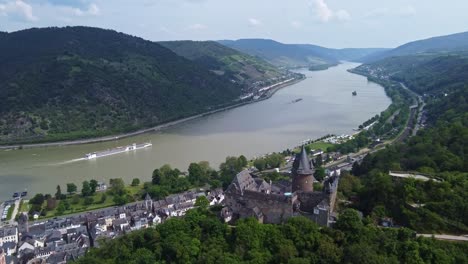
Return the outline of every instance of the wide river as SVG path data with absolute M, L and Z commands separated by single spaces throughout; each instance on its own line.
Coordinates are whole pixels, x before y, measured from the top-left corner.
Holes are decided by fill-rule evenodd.
M 262 154 L 286 149 L 297 145 L 305 139 L 321 137 L 326 134 L 351 134 L 358 125 L 387 108 L 391 102 L 380 85 L 370 82 L 364 77 L 345 71 L 359 65 L 354 63 L 345 63 L 324 71 L 311 72 L 302 71 L 308 78 L 298 83 L 280 90 L 272 98 L 176 125 L 162 131 L 110 142 L 58 147 L 28 149 L 11 151 L 0 151 L 0 200 L 8 199 L 13 192 L 27 189 L 31 195 L 40 192 L 53 194 L 58 183 L 62 186 L 62 191 L 66 190 L 66 183 L 75 182 L 80 190 L 82 181 L 94 179 L 108 183 L 108 179 L 120 177 L 129 182 L 134 178 L 139 178 L 143 181 L 150 181 L 152 171 L 166 163 L 185 171 L 190 162 L 207 160 L 215 168 L 228 156 L 237 156 L 243 154 L 249 158 Z M 83 157 L 85 153 L 151 140 L 153 147 L 91 160 L 72 161 Z M 304 100 L 295 103 L 291 102 L 299 97 Z M 357 91 L 357 96 L 352 96 L 352 91 Z

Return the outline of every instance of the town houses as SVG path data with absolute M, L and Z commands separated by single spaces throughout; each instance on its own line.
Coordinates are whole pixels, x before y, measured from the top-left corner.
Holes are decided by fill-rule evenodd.
M 99 238 L 107 237 L 111 239 L 123 234 L 137 230 L 154 226 L 163 222 L 170 218 L 183 216 L 189 210 L 195 207 L 195 203 L 198 197 L 205 196 L 211 205 L 221 204 L 224 200 L 224 191 L 220 188 L 214 190 L 197 192 L 191 191 L 170 195 L 161 200 L 153 200 L 148 193 L 143 201 L 125 205 L 108 208 L 62 217 L 58 217 L 44 221 L 29 221 L 29 217 L 23 213 L 18 216 L 18 226 L 8 226 L 0 227 L 0 264 L 21 263 L 65 263 L 84 255 L 89 248 L 99 246 Z

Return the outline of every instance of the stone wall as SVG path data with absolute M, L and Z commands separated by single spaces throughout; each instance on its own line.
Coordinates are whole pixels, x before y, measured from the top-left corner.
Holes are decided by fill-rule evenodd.
M 289 218 L 293 216 L 293 203 L 297 197 L 293 196 L 288 196 L 273 194 L 269 194 L 246 190 L 242 192 L 226 192 L 226 203 L 235 214 L 241 214 L 243 208 L 247 208 L 251 209 L 258 207 L 261 211 L 263 215 L 263 223 L 273 223 L 277 224 L 285 221 Z M 240 215 L 238 216 L 242 217 L 244 216 Z

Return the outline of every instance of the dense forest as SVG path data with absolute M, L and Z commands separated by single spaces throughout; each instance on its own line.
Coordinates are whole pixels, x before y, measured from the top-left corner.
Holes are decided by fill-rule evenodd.
M 468 77 L 465 72 L 468 62 L 463 56 L 445 56 L 426 58 L 414 61 L 413 65 L 421 65 L 416 68 L 409 63 L 413 57 L 393 58 L 371 65 L 369 69 L 378 69 L 381 76 L 390 76 L 391 80 L 402 81 L 415 91 L 426 94 L 426 127 L 405 143 L 388 146 L 383 150 L 365 157 L 361 164 L 354 164 L 352 174 L 342 178 L 340 182 L 340 187 L 344 196 L 355 201 L 354 207 L 375 218 L 392 217 L 397 224 L 407 226 L 421 232 L 435 232 L 464 233 L 468 232 L 468 160 L 466 156 L 468 152 L 468 106 L 467 102 L 468 88 Z M 426 182 L 409 179 L 392 179 L 388 174 L 388 170 L 407 171 L 416 171 L 435 179 Z M 403 70 L 397 73 L 393 71 L 397 68 Z M 411 67 L 414 71 L 409 71 L 404 67 Z M 439 67 L 439 63 L 443 63 L 445 67 Z
M 213 41 L 167 41 L 158 43 L 170 49 L 177 54 L 206 67 L 217 74 L 222 75 L 239 84 L 245 89 L 251 88 L 258 82 L 265 86 L 272 84 L 273 79 L 283 77 L 287 72 L 282 71 L 260 58 L 251 56 L 225 46 Z
M 177 55 L 159 44 L 113 31 L 86 27 L 68 27 L 64 28 L 53 28 L 31 29 L 3 34 L 0 43 L 0 126 L 0 144 L 59 140 L 99 136 L 107 134 L 131 131 L 202 112 L 230 103 L 242 93 L 239 85 L 232 84 L 227 78 L 214 74 L 203 66 Z
M 392 229 L 378 228 L 366 219 L 361 219 L 356 211 L 348 209 L 343 212 L 334 229 L 321 228 L 311 221 L 303 217 L 292 218 L 282 225 L 261 224 L 252 218 L 239 221 L 235 227 L 222 223 L 216 216 L 216 207 L 211 212 L 202 206 L 187 212 L 185 218 L 173 218 L 153 228 L 137 231 L 116 239 L 99 241 L 100 247 L 92 250 L 84 257 L 79 259 L 76 263 L 90 264 L 97 263 L 207 263 L 288 263 L 295 264 L 318 263 L 442 263 L 467 263 L 468 244 L 438 241 L 424 238 L 415 238 L 414 232 L 408 229 Z

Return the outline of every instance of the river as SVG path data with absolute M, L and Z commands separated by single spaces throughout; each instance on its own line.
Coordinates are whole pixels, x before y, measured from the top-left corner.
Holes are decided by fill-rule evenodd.
M 143 181 L 150 181 L 152 171 L 165 163 L 185 171 L 190 162 L 207 160 L 215 168 L 228 156 L 237 156 L 243 154 L 248 157 L 285 149 L 299 144 L 302 140 L 319 137 L 328 134 L 351 134 L 358 125 L 387 108 L 391 102 L 380 85 L 370 82 L 364 77 L 345 71 L 359 65 L 354 63 L 344 63 L 326 70 L 313 72 L 302 71 L 308 78 L 300 82 L 282 89 L 269 99 L 182 123 L 158 132 L 141 135 L 116 141 L 81 145 L 0 151 L 0 201 L 9 198 L 13 192 L 27 189 L 30 195 L 40 192 L 54 194 L 56 186 L 60 183 L 62 192 L 66 191 L 66 183 L 75 182 L 80 190 L 82 181 L 93 179 L 106 182 L 111 178 L 122 178 L 128 183 L 134 178 L 139 178 Z M 153 147 L 92 160 L 73 161 L 87 153 L 124 145 L 152 141 Z M 298 97 L 304 100 L 293 103 Z M 357 91 L 357 96 L 352 96 L 352 91 Z

